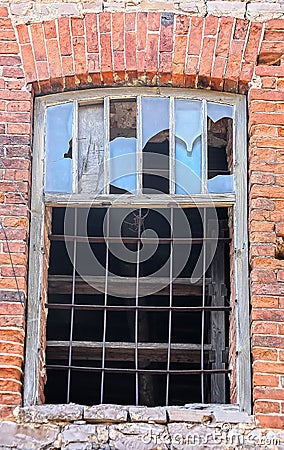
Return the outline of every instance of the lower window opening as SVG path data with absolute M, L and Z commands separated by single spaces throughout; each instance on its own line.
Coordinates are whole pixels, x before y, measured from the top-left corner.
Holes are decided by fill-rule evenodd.
M 230 393 L 228 356 L 229 351 L 230 285 L 230 251 L 231 239 L 229 225 L 230 210 L 226 208 L 203 208 L 125 209 L 112 207 L 108 208 L 53 208 L 50 241 L 50 254 L 48 278 L 48 303 L 46 359 L 47 381 L 45 388 L 45 403 L 64 403 L 73 402 L 89 405 L 103 403 L 143 405 L 183 405 L 187 403 L 230 403 Z

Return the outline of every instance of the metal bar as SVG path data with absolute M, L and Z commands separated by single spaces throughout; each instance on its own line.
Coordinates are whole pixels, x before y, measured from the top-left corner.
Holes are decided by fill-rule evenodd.
M 52 241 L 71 241 L 76 239 L 77 242 L 100 243 L 110 242 L 113 243 L 136 243 L 141 238 L 129 237 L 106 237 L 108 236 L 100 237 L 72 236 L 70 235 L 55 235 L 51 234 L 48 238 Z M 205 241 L 209 241 L 216 242 L 216 240 L 224 242 L 230 242 L 233 240 L 230 238 L 225 238 L 219 237 L 217 238 L 204 238 L 206 239 L 198 238 L 175 238 L 174 243 L 177 244 L 187 244 L 192 243 L 201 244 Z M 153 238 L 149 238 L 145 237 L 143 240 L 143 244 L 152 243 L 156 243 L 158 238 L 160 244 L 167 244 L 172 242 L 172 238 L 159 238 L 161 237 Z
M 207 143 L 207 103 L 205 99 L 203 99 L 202 102 L 202 156 L 201 160 L 202 168 L 202 194 L 207 193 L 207 180 L 208 176 L 207 172 L 208 168 L 208 164 Z
M 202 274 L 202 303 L 203 311 L 202 309 L 201 328 L 201 369 L 203 372 L 204 366 L 204 351 L 205 319 L 205 312 L 204 308 L 205 304 L 205 292 L 206 284 L 205 280 L 206 264 L 206 246 L 204 242 L 202 249 L 203 249 Z M 204 374 L 202 371 L 201 376 L 201 402 L 203 403 L 205 402 L 204 387 Z M 206 237 L 206 230 L 207 226 L 206 221 L 206 209 L 203 209 L 203 236 Z
M 70 304 L 46 303 L 45 306 L 50 309 L 70 309 L 72 308 L 80 310 L 114 310 L 112 311 L 118 310 L 125 311 L 132 310 L 151 311 L 155 312 L 156 311 L 164 312 L 171 311 L 184 312 L 191 311 L 195 312 L 202 311 L 231 311 L 231 306 L 207 306 L 185 307 L 173 306 L 169 307 L 165 306 L 161 307 L 157 306 L 145 306 L 115 305 L 88 305 Z
M 142 369 L 114 368 L 108 368 L 103 369 L 109 373 L 131 373 L 135 374 L 136 372 L 141 373 L 163 375 L 167 374 L 168 370 L 150 369 Z M 204 371 L 195 369 L 193 370 L 171 370 L 168 372 L 172 375 L 200 374 L 201 373 L 207 374 L 222 373 L 220 374 L 227 373 L 231 373 L 231 369 L 217 370 L 218 369 L 213 370 L 205 369 Z M 46 369 L 59 370 L 64 370 L 68 369 L 80 371 L 95 372 L 101 372 L 103 368 L 99 367 L 92 367 L 60 365 L 46 365 Z
M 140 196 L 142 195 L 143 183 L 143 159 L 142 138 L 142 100 L 141 96 L 137 96 L 137 144 L 136 155 L 137 159 L 136 160 L 137 182 L 137 195 Z
M 79 124 L 78 118 L 79 112 L 78 101 L 74 101 L 73 119 L 72 130 L 72 136 L 73 134 L 72 141 L 72 189 L 73 193 L 78 193 L 78 154 L 79 156 L 78 147 L 78 122 Z
M 104 311 L 103 326 L 103 331 L 102 352 L 102 363 L 101 384 L 101 403 L 103 403 L 104 380 L 105 370 L 105 363 L 106 343 L 106 339 L 107 317 L 107 310 L 108 288 L 108 279 L 109 257 L 109 247 L 107 243 L 106 248 L 106 257 L 105 278 L 105 283 L 104 302 L 104 306 L 103 313 Z M 107 236 L 109 236 L 109 218 L 111 209 L 108 209 L 106 214 L 107 216 Z
M 171 194 L 175 194 L 175 101 L 174 97 L 170 97 L 170 113 L 169 134 L 169 193 Z
M 75 239 L 73 247 L 73 260 L 72 281 L 72 285 L 71 304 L 74 305 L 75 303 L 75 294 L 76 272 L 76 263 L 77 243 Z M 69 351 L 68 360 L 69 366 L 71 366 L 72 360 L 72 346 L 73 336 L 74 318 L 74 314 L 75 310 L 73 307 L 71 310 L 70 324 L 69 347 Z M 71 402 L 70 401 L 71 374 L 71 369 L 68 369 L 67 388 L 67 403 Z M 77 234 L 77 209 L 75 209 L 74 214 L 75 212 L 74 223 L 74 233 Z
M 174 247 L 173 246 L 173 227 L 174 225 L 173 220 L 174 222 L 173 215 L 173 208 L 171 208 L 170 213 L 170 226 L 171 236 L 170 259 L 170 283 L 169 285 L 170 289 L 169 296 L 169 307 L 171 308 L 172 307 L 173 295 L 173 254 Z M 171 342 L 172 320 L 172 310 L 173 309 L 169 309 L 168 335 L 168 341 L 167 364 L 167 371 L 171 370 L 170 369 L 171 351 Z M 169 390 L 170 378 L 169 373 L 167 373 L 166 388 L 166 401 L 165 405 L 168 406 L 169 400 Z
M 105 97 L 104 100 L 104 188 L 103 192 L 108 195 L 110 191 L 110 153 L 109 149 L 110 129 L 110 102 L 109 97 Z
M 139 387 L 138 364 L 138 321 L 139 293 L 139 276 L 140 254 L 140 240 L 137 243 L 136 267 L 136 278 L 135 301 L 135 307 L 136 305 L 135 314 L 135 371 L 136 369 L 135 376 L 135 396 L 136 406 L 138 406 L 139 402 Z M 138 236 L 140 239 L 141 234 L 141 214 L 142 212 L 140 208 L 139 210 L 138 232 Z

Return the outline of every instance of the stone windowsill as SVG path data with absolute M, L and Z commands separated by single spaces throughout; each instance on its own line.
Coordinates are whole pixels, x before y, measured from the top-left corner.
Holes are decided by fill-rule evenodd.
M 14 418 L 18 421 L 26 423 L 46 423 L 50 422 L 57 423 L 105 423 L 103 424 L 112 423 L 141 422 L 163 424 L 174 422 L 201 423 L 207 424 L 230 423 L 234 424 L 241 423 L 254 423 L 254 417 L 240 411 L 237 405 L 215 405 L 193 404 L 183 406 L 155 407 L 110 405 L 106 404 L 91 406 L 85 406 L 72 403 L 68 404 L 47 404 L 24 407 L 19 407 L 14 410 Z

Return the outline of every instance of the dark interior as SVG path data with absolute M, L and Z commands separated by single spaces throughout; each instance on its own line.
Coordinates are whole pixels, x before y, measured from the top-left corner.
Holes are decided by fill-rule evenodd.
M 70 401 L 88 405 L 101 403 L 102 359 L 102 347 L 105 320 L 105 349 L 103 399 L 104 403 L 135 404 L 135 322 L 137 326 L 138 342 L 144 345 L 138 352 L 139 386 L 139 404 L 154 405 L 164 405 L 167 381 L 167 359 L 169 338 L 172 344 L 169 366 L 169 404 L 178 405 L 193 402 L 217 402 L 212 392 L 212 377 L 217 375 L 189 372 L 201 369 L 201 342 L 204 350 L 203 369 L 211 370 L 215 352 L 211 345 L 212 312 L 189 309 L 193 307 L 210 306 L 212 301 L 212 287 L 216 282 L 226 286 L 226 294 L 220 300 L 220 305 L 229 306 L 229 245 L 228 212 L 226 208 L 218 208 L 219 237 L 225 239 L 219 242 L 221 259 L 224 268 L 223 279 L 212 280 L 212 262 L 206 269 L 205 280 L 191 284 L 191 277 L 204 246 L 203 236 L 204 210 L 193 209 L 171 210 L 131 209 L 124 211 L 124 219 L 118 228 L 122 239 L 134 239 L 123 242 L 132 257 L 128 262 L 120 260 L 118 244 L 111 241 L 106 246 L 105 223 L 108 213 L 111 224 L 122 217 L 115 208 L 77 209 L 78 223 L 76 249 L 84 252 L 85 247 L 100 264 L 93 264 L 90 256 L 86 257 L 86 264 L 76 268 L 76 276 L 72 281 L 73 266 L 69 256 L 76 240 L 68 243 L 69 255 L 63 238 L 65 208 L 53 208 L 53 214 L 49 274 L 49 286 L 47 332 L 47 381 L 45 393 L 47 403 L 60 403 Z M 177 237 L 187 239 L 191 245 L 183 267 L 175 277 L 170 298 L 170 272 L 166 264 L 172 255 L 173 267 L 181 256 L 181 249 L 185 247 L 185 242 L 172 244 L 161 240 L 170 238 L 175 228 Z M 119 283 L 118 292 L 105 295 L 104 289 L 88 284 L 83 276 L 102 277 L 104 281 L 107 263 L 110 289 L 113 275 L 127 278 Z M 146 251 L 152 243 L 136 241 L 142 233 L 146 238 L 148 229 L 154 230 L 160 239 L 152 256 L 137 266 L 137 249 Z M 144 296 L 143 276 L 156 281 L 156 273 L 165 266 L 161 289 L 158 280 L 156 292 Z M 223 317 L 225 333 L 228 337 L 228 310 L 213 313 Z M 180 214 L 188 225 L 191 235 L 177 225 L 181 222 Z M 156 189 L 156 181 L 145 177 L 145 184 L 150 189 Z M 159 147 L 164 153 L 167 143 L 152 144 L 151 149 Z M 135 298 L 135 279 L 139 277 L 139 297 Z M 150 308 L 149 311 L 139 310 L 137 319 L 135 309 L 137 305 Z M 226 401 L 228 401 L 228 375 L 221 374 L 226 380 Z M 108 306 L 121 307 L 121 309 L 103 309 L 106 301 Z M 79 240 L 86 234 L 90 242 Z M 75 214 L 75 210 L 68 214 L 71 221 Z M 187 369 L 187 374 L 173 372 Z M 97 238 L 101 238 L 101 242 L 91 242 Z M 204 387 L 203 399 L 201 391 L 202 382 Z M 170 312 L 170 302 L 175 309 Z M 75 293 L 72 298 L 72 285 Z M 71 381 L 68 385 L 68 372 Z M 224 369 L 228 368 L 226 359 Z M 150 369 L 156 373 L 147 373 Z M 118 369 L 129 369 L 122 372 Z M 185 350 L 182 345 L 189 346 Z M 169 324 L 171 314 L 171 328 Z

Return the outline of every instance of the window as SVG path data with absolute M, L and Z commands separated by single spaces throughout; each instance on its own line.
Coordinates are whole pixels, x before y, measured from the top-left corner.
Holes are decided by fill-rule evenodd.
M 244 97 L 198 91 L 147 88 L 139 90 L 131 89 L 100 90 L 58 95 L 37 99 L 33 175 L 33 214 L 31 226 L 30 286 L 25 384 L 25 400 L 27 404 L 37 401 L 39 390 L 44 388 L 38 372 L 47 370 L 46 401 L 50 403 L 73 402 L 88 404 L 105 403 L 156 405 L 195 403 L 227 403 L 233 400 L 248 412 L 250 400 L 246 210 L 245 115 Z M 41 309 L 47 312 L 46 337 L 39 324 L 46 322 Z M 35 341 L 42 346 L 40 356 L 34 349 Z M 41 250 L 42 246 L 46 251 L 43 259 Z

